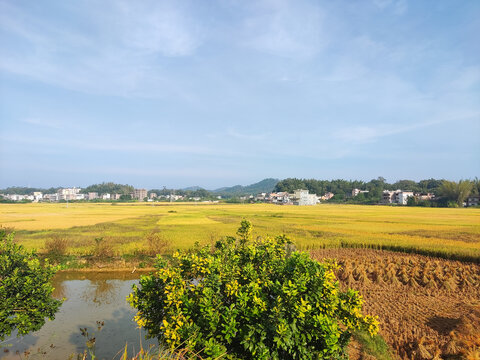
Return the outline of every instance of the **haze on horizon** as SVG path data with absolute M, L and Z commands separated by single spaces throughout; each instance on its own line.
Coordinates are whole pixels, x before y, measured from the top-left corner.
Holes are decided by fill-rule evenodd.
M 405 0 L 339 1 L 168 1 L 51 1 L 0 0 L 0 186 L 83 186 L 108 180 L 146 188 L 200 186 L 210 189 L 238 184 L 252 184 L 264 178 L 371 179 L 381 175 L 391 182 L 401 179 L 445 178 L 455 180 L 480 176 L 480 41 L 480 1 L 409 1 Z

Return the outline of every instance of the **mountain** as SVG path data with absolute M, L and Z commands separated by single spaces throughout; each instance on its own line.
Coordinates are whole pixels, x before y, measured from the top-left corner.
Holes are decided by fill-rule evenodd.
M 271 192 L 279 181 L 279 179 L 268 178 L 261 181 L 247 186 L 237 185 L 230 187 L 224 187 L 211 191 L 214 193 L 218 194 L 239 195 L 243 195 L 256 194 L 264 192 Z

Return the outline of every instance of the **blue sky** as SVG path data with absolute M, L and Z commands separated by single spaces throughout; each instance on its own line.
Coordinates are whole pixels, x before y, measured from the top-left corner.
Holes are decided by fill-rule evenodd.
M 392 182 L 401 179 L 445 178 L 455 180 L 480 176 L 480 41 L 480 1 L 417 1 L 395 0 L 352 1 L 254 1 L 236 0 L 214 1 L 127 1 L 117 0 L 49 1 L 0 0 L 0 186 L 83 186 L 108 180 L 148 188 L 200 185 L 207 188 L 252 183 L 267 177 L 345 178 L 367 180 L 381 176 Z

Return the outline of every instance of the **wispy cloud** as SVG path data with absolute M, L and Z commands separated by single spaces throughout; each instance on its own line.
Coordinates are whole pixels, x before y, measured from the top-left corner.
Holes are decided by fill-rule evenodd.
M 91 138 L 87 140 L 80 140 L 73 138 L 55 138 L 31 136 L 17 136 L 13 134 L 3 134 L 0 138 L 3 142 L 22 144 L 28 143 L 32 145 L 50 147 L 57 147 L 59 152 L 62 152 L 69 148 L 84 150 L 98 150 L 125 153 L 125 152 L 134 153 L 163 154 L 161 153 L 188 154 L 196 154 L 211 155 L 216 154 L 216 150 L 203 146 L 192 145 L 186 144 L 158 143 L 138 142 L 129 140 L 124 142 L 122 139 L 111 139 L 107 141 L 100 139 L 94 142 Z
M 0 29 L 16 40 L 16 46 L 10 46 L 5 41 L 1 46 L 0 69 L 7 72 L 18 74 L 51 84 L 73 90 L 96 94 L 158 97 L 176 91 L 177 87 L 166 72 L 158 65 L 159 58 L 191 56 L 202 43 L 202 25 L 188 14 L 190 10 L 187 5 L 179 6 L 176 2 L 164 1 L 131 2 L 127 1 L 103 1 L 91 9 L 86 3 L 71 9 L 94 30 L 90 32 L 80 32 L 74 25 L 70 26 L 49 23 L 15 7 L 14 3 L 2 2 L 0 14 Z M 107 12 L 110 16 L 104 17 Z
M 378 8 L 383 10 L 386 9 L 391 9 L 394 13 L 398 15 L 402 15 L 406 13 L 408 9 L 408 4 L 406 0 L 373 0 L 373 2 Z
M 245 28 L 247 36 L 246 44 L 257 50 L 275 55 L 282 56 L 289 58 L 309 58 L 320 52 L 327 45 L 328 41 L 327 31 L 324 27 L 324 14 L 321 8 L 314 4 L 303 1 L 295 1 L 283 0 L 277 1 L 267 0 L 255 3 L 253 14 L 245 20 Z
M 226 133 L 229 136 L 236 139 L 242 140 L 255 141 L 259 141 L 264 140 L 270 136 L 270 134 L 257 132 L 258 133 L 245 133 L 239 132 L 233 129 L 228 129 Z
M 480 113 L 469 113 L 454 117 L 444 118 L 404 125 L 400 122 L 395 124 L 382 124 L 367 126 L 354 126 L 337 130 L 334 132 L 333 136 L 337 139 L 346 143 L 355 144 L 361 144 L 374 142 L 382 138 L 395 135 L 406 133 L 436 125 L 449 122 L 457 122 L 468 119 L 480 119 Z
M 61 129 L 64 127 L 60 122 L 50 121 L 52 120 L 48 121 L 42 119 L 36 118 L 24 118 L 26 119 L 21 119 L 20 122 L 31 125 L 49 128 L 56 129 Z

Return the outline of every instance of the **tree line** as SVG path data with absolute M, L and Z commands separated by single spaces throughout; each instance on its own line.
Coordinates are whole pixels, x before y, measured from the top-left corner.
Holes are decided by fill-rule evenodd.
M 480 182 L 477 177 L 473 180 L 462 180 L 458 182 L 450 181 L 443 179 L 427 179 L 416 182 L 412 180 L 400 180 L 394 183 L 388 183 L 382 176 L 367 182 L 356 180 L 347 180 L 341 179 L 325 180 L 289 178 L 279 181 L 273 190 L 276 192 L 287 192 L 291 193 L 297 189 L 305 189 L 318 195 L 322 195 L 328 192 L 335 194 L 333 198 L 328 201 L 333 202 L 341 202 L 374 204 L 379 203 L 382 199 L 382 194 L 384 190 L 409 190 L 415 193 L 421 193 L 425 194 L 430 193 L 435 195 L 435 200 L 429 200 L 419 201 L 415 199 L 410 200 L 408 205 L 427 206 L 461 206 L 467 197 L 471 195 L 478 195 L 480 192 Z M 352 189 L 364 190 L 368 192 L 352 197 Z

